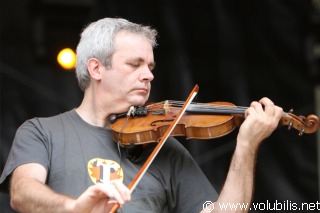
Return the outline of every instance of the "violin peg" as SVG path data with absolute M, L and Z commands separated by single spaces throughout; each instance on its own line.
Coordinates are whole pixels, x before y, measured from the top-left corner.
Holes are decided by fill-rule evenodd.
M 304 129 L 302 129 L 300 130 L 298 135 L 301 136 L 303 135 L 304 131 Z
M 288 126 L 288 130 L 292 130 L 291 129 L 293 125 L 293 122 L 291 121 Z
M 289 111 L 289 113 L 293 113 L 293 109 L 291 108 Z
M 305 122 L 306 121 L 306 117 L 301 115 L 297 116 L 301 119 L 301 121 Z

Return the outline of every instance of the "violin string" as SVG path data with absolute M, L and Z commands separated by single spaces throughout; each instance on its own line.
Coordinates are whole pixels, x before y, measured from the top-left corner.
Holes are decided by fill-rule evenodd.
M 198 108 L 201 110 L 216 110 L 222 112 L 226 114 L 238 113 L 239 114 L 244 114 L 246 109 L 248 109 L 248 107 L 242 106 L 219 105 L 212 103 L 204 103 L 192 102 L 189 107 L 193 107 Z M 162 101 L 160 102 L 151 104 L 146 107 L 150 110 L 148 111 L 150 111 L 162 109 L 166 101 Z M 176 101 L 168 100 L 169 104 L 169 105 L 173 106 L 178 107 L 182 106 L 184 102 L 182 101 Z M 286 117 L 291 119 L 294 116 L 289 113 L 283 112 L 283 117 Z M 299 117 L 298 120 L 301 120 Z
M 210 108 L 212 107 L 217 108 L 240 108 L 247 109 L 248 107 L 241 106 L 225 105 L 220 105 L 212 103 L 204 103 L 192 102 L 192 106 L 202 106 Z M 174 101 L 170 102 L 176 105 L 183 104 L 183 102 L 179 101 Z
M 249 107 L 240 106 L 220 105 L 212 103 L 204 103 L 192 102 L 191 106 L 199 106 L 211 108 L 228 108 L 232 109 L 237 108 L 246 109 Z M 184 102 L 182 101 L 171 101 L 169 102 L 171 105 L 182 106 Z M 163 105 L 161 104 L 164 103 L 164 101 L 160 102 L 155 104 L 159 105 Z
M 240 106 L 218 105 L 213 103 L 206 104 L 208 103 L 202 103 L 192 102 L 190 105 L 191 108 L 207 109 L 222 110 L 226 111 L 229 110 L 232 112 L 235 110 L 243 110 L 243 112 L 249 107 Z M 155 103 L 147 106 L 147 108 L 151 110 L 154 109 L 158 109 L 164 105 L 165 101 L 163 101 L 161 102 Z M 182 101 L 169 101 L 169 105 L 171 106 L 178 107 L 182 106 L 184 102 Z
M 228 111 L 228 109 L 231 113 L 232 112 L 236 110 L 243 110 L 239 112 L 245 112 L 243 111 L 248 108 L 243 107 L 238 107 L 222 106 L 206 105 L 202 106 L 196 105 L 191 105 L 190 108 L 206 110 L 221 110 Z M 148 106 L 148 107 L 150 110 L 155 109 L 159 109 L 159 108 L 158 104 L 157 106 L 155 105 L 151 105 L 153 106 Z M 175 105 L 175 107 L 179 107 L 179 105 Z M 159 106 L 162 107 L 162 106 L 163 105 Z M 172 105 L 171 107 L 173 107 Z
M 243 110 L 245 110 L 249 108 L 249 107 L 242 106 L 224 105 L 218 105 L 214 103 L 203 103 L 191 102 L 194 103 L 189 105 L 192 107 L 196 107 L 197 109 L 198 105 L 200 109 L 201 107 L 199 106 L 205 106 L 201 108 L 204 109 L 213 109 L 220 110 L 220 109 L 225 111 L 229 110 L 233 111 L 238 109 Z M 172 101 L 169 103 L 174 103 L 172 104 L 179 103 L 176 105 L 180 104 L 184 104 L 183 103 L 182 101 Z M 285 112 L 284 111 L 282 116 L 287 117 L 291 117 L 293 116 Z M 158 102 L 161 103 L 163 102 Z

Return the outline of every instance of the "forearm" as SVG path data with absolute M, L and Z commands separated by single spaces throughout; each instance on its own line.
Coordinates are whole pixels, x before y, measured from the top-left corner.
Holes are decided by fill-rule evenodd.
M 40 212 L 53 213 L 59 212 L 63 213 L 76 212 L 86 213 L 93 212 L 107 212 L 113 205 L 114 201 L 122 205 L 123 204 L 131 199 L 131 195 L 129 189 L 120 181 L 110 181 L 110 183 L 93 185 L 89 187 L 76 199 L 63 195 L 57 193 L 45 185 L 46 175 L 46 170 L 41 165 L 33 163 L 20 166 L 16 168 L 12 175 L 10 188 L 11 198 L 11 206 L 16 210 L 20 212 L 29 212 L 36 213 Z M 109 202 L 111 197 L 115 199 Z
M 23 179 L 19 179 L 15 184 L 11 186 L 11 206 L 16 210 L 20 212 L 28 212 L 37 213 L 37 212 L 41 213 L 45 212 L 47 213 L 62 212 L 72 212 L 71 205 L 74 200 L 67 196 L 61 195 L 55 192 L 45 185 L 40 182 L 36 180 L 32 180 L 31 178 L 25 178 Z
M 245 152 L 236 150 L 234 154 L 230 165 L 229 172 L 227 176 L 225 184 L 215 205 L 219 205 L 219 203 L 225 204 L 229 203 L 235 205 L 239 204 L 240 205 L 250 205 L 252 198 L 254 183 L 255 163 L 256 153 L 252 153 L 250 150 Z M 240 211 L 240 209 L 236 209 L 238 210 L 234 212 L 248 212 L 246 211 Z M 217 207 L 216 210 L 220 210 Z M 231 212 L 231 208 L 230 210 L 227 212 Z
M 210 212 L 248 212 L 252 199 L 254 180 L 255 165 L 256 159 L 256 154 L 257 150 L 248 149 L 241 147 L 237 147 L 235 151 L 231 161 L 229 171 L 225 183 L 219 196 L 218 200 L 215 201 L 214 206 Z M 203 211 L 201 212 L 205 213 L 208 211 Z

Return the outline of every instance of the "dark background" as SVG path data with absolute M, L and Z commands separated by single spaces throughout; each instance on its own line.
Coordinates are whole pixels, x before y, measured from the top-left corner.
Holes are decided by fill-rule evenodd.
M 137 0 L 7 0 L 1 2 L 0 11 L 1 37 L 0 46 L 1 114 L 0 171 L 2 171 L 9 152 L 16 129 L 24 120 L 37 116 L 51 116 L 78 106 L 82 98 L 82 94 L 78 88 L 74 73 L 62 70 L 56 63 L 55 59 L 59 49 L 66 46 L 75 48 L 84 25 L 103 17 L 122 17 L 138 23 L 151 25 L 159 31 L 158 46 L 155 51 L 156 68 L 151 101 L 174 100 L 184 100 L 196 83 L 201 87 L 195 101 L 200 102 L 226 101 L 242 106 L 248 106 L 251 101 L 267 96 L 286 111 L 294 108 L 294 114 L 301 115 L 316 114 L 317 110 L 316 102 L 317 98 L 315 91 L 319 83 L 320 46 L 320 1 L 298 0 L 194 0 L 155 0 L 151 1 Z M 319 201 L 317 154 L 317 134 L 299 136 L 296 130 L 287 131 L 285 127 L 279 127 L 269 139 L 261 146 L 257 163 L 254 202 L 264 203 L 258 212 L 266 212 L 267 202 L 274 203 L 289 203 L 309 203 Z M 190 151 L 216 189 L 220 190 L 224 182 L 235 143 L 236 131 L 228 136 L 213 140 L 200 141 L 196 140 L 188 141 L 180 140 Z M 12 212 L 8 204 L 8 196 L 0 193 L 0 212 Z M 278 210 L 272 212 L 291 212 L 286 210 Z

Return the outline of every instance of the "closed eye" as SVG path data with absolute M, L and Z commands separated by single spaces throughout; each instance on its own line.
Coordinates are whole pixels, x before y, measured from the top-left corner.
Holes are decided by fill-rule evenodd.
M 142 58 L 138 58 L 134 60 L 130 60 L 126 62 L 126 64 L 134 68 L 139 68 L 137 67 L 141 66 L 145 64 L 145 62 Z M 154 70 L 155 66 L 155 62 L 151 62 L 147 64 L 148 67 L 150 71 Z
M 135 67 L 139 67 L 141 65 L 139 64 L 132 64 L 134 63 L 130 64 L 130 66 Z
M 127 62 L 129 63 L 125 63 L 131 67 L 136 68 L 137 68 L 141 65 L 138 63 L 133 63 Z

